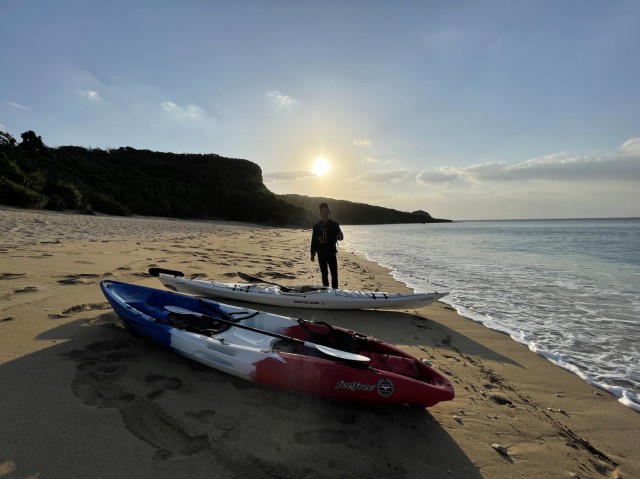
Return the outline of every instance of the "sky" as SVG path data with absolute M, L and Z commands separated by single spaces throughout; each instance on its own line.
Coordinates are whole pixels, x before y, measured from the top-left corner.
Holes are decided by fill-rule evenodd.
M 415 0 L 187 0 L 177 1 L 157 0 L 0 0 L 0 128 L 21 141 L 20 134 L 33 129 L 49 147 L 71 145 L 103 149 L 127 147 L 181 153 L 210 153 L 249 160 L 261 166 L 265 185 L 273 192 L 329 197 L 408 211 L 425 210 L 435 217 L 457 220 L 640 216 L 640 1 L 592 0 Z

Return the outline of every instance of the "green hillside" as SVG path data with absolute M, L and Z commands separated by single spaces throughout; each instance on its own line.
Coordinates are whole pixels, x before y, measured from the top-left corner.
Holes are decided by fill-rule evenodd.
M 240 221 L 281 226 L 309 226 L 318 219 L 317 204 L 321 201 L 328 201 L 332 206 L 334 216 L 344 224 L 407 223 L 442 221 L 433 219 L 426 213 L 407 213 L 385 208 L 324 198 L 310 198 L 297 195 L 276 195 L 264 186 L 261 168 L 248 160 L 227 158 L 212 154 L 178 154 L 135 149 L 130 147 L 102 150 L 74 146 L 48 147 L 36 133 L 28 131 L 21 135 L 22 141 L 18 141 L 6 132 L 0 132 L 0 204 L 36 209 L 75 210 L 89 214 L 98 212 L 115 215 L 141 215 Z

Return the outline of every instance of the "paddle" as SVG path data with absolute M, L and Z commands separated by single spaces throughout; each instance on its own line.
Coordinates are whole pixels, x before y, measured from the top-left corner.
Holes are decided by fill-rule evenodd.
M 327 355 L 348 361 L 365 362 L 369 362 L 369 358 L 365 356 L 335 349 L 330 347 L 316 344 L 292 337 L 283 335 L 276 333 L 255 328 L 224 319 L 220 318 L 216 318 L 208 315 L 192 311 L 181 307 L 166 305 L 165 309 L 176 314 L 210 318 L 216 321 L 229 324 L 235 327 L 286 340 L 292 341 L 317 350 Z
M 322 291 L 328 289 L 327 287 L 313 286 L 302 286 L 299 288 L 294 288 L 286 287 L 282 285 L 264 280 L 241 272 L 235 273 L 242 279 L 249 282 L 254 283 L 261 283 L 268 284 L 280 287 L 283 292 L 291 292 L 304 293 L 316 291 Z
M 251 283 L 261 283 L 268 284 L 280 287 L 283 292 L 300 292 L 294 288 L 289 288 L 285 286 L 272 282 L 271 282 L 255 277 L 249 275 L 241 272 L 235 273 L 242 279 Z

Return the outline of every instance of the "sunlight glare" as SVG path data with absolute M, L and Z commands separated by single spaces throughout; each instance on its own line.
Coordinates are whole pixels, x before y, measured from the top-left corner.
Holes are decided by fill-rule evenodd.
M 316 176 L 325 176 L 329 171 L 331 167 L 329 162 L 326 158 L 320 157 L 313 162 L 312 170 Z

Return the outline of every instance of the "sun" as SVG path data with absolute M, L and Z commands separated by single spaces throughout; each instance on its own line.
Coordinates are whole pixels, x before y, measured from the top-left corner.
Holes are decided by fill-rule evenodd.
M 319 157 L 313 162 L 312 170 L 315 175 L 319 177 L 324 176 L 328 173 L 331 168 L 331 165 L 327 159 L 323 157 Z

